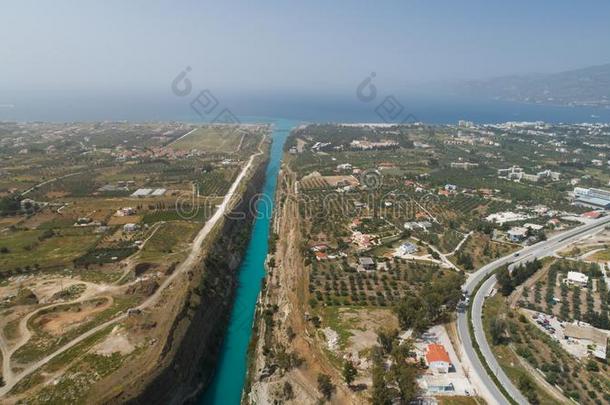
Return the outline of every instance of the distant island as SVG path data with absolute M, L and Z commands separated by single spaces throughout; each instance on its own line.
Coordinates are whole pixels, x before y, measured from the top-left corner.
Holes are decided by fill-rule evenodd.
M 566 106 L 580 106 L 600 108 L 610 108 L 610 64 L 604 64 L 580 69 L 548 74 L 513 75 L 478 81 L 469 81 L 459 85 L 459 91 L 471 95 L 489 97 L 500 100 Z

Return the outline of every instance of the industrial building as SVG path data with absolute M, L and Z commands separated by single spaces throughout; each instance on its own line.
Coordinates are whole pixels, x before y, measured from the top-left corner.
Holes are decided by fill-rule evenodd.
M 591 188 L 587 188 L 575 187 L 574 192 L 575 203 L 582 205 L 594 207 L 599 208 L 610 209 L 610 191 L 601 189 Z

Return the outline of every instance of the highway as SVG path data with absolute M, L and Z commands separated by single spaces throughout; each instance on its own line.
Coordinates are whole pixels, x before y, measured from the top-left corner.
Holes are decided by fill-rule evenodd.
M 577 240 L 591 235 L 601 230 L 603 226 L 610 223 L 610 217 L 603 217 L 599 219 L 560 234 L 546 240 L 524 248 L 517 252 L 499 259 L 483 267 L 471 275 L 463 286 L 463 290 L 470 296 L 478 284 L 494 271 L 505 264 L 527 261 L 547 256 L 561 248 Z M 496 280 L 495 276 L 491 276 L 481 287 L 472 298 L 472 320 L 475 339 L 489 367 L 508 394 L 519 404 L 528 404 L 527 400 L 513 384 L 499 365 L 487 341 L 483 330 L 482 313 L 485 298 L 494 287 Z M 473 380 L 478 381 L 482 392 L 477 393 L 489 402 L 495 404 L 508 404 L 509 400 L 501 392 L 483 366 L 474 349 L 468 326 L 467 312 L 458 312 L 458 334 L 462 343 L 467 362 L 471 365 L 470 375 Z

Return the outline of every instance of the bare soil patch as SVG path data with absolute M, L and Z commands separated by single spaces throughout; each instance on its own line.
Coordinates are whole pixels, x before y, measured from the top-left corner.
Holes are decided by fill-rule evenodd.
M 66 331 L 70 330 L 89 320 L 95 315 L 110 307 L 112 303 L 110 299 L 105 299 L 104 301 L 98 300 L 77 305 L 70 309 L 62 311 L 47 313 L 37 318 L 34 322 L 44 331 L 54 336 L 58 336 L 66 333 Z

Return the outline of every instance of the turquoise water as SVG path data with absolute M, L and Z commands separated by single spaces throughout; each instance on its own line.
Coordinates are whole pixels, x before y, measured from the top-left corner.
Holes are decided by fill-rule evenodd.
M 251 238 L 239 269 L 238 284 L 233 310 L 212 382 L 204 393 L 199 403 L 207 405 L 226 405 L 239 404 L 246 374 L 247 352 L 251 334 L 254 314 L 257 298 L 261 288 L 261 281 L 265 274 L 264 263 L 267 253 L 270 224 L 277 178 L 281 162 L 284 143 L 290 131 L 297 123 L 293 121 L 283 120 L 274 120 L 273 140 L 262 195 L 257 204 L 257 218 L 252 229 Z

